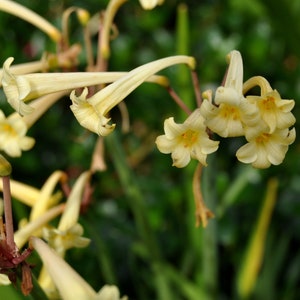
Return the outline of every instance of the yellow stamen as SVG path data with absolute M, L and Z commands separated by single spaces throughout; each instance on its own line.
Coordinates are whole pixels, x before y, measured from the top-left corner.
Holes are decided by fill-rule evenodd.
M 271 135 L 268 133 L 262 133 L 261 135 L 256 138 L 256 143 L 262 144 L 263 143 L 267 142 Z
M 197 141 L 198 137 L 198 133 L 190 129 L 188 130 L 182 134 L 181 135 L 181 140 L 184 145 L 185 148 L 189 148 L 190 147 Z

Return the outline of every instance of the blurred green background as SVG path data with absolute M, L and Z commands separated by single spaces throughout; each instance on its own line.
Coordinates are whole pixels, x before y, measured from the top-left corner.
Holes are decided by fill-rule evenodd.
M 112 110 L 112 117 L 118 124 L 113 136 L 105 138 L 107 170 L 93 175 L 94 192 L 91 204 L 80 220 L 85 229 L 85 236 L 92 238 L 91 246 L 85 249 L 73 249 L 69 251 L 66 260 L 97 290 L 106 283 L 116 284 L 131 299 L 196 299 L 242 299 L 237 287 L 251 238 L 255 230 L 270 178 L 278 178 L 279 184 L 275 207 L 266 236 L 260 236 L 263 247 L 263 260 L 253 288 L 246 299 L 300 299 L 300 217 L 300 167 L 298 138 L 291 146 L 282 165 L 257 171 L 238 162 L 235 156 L 236 150 L 245 142 L 241 139 L 221 139 L 219 150 L 209 158 L 209 166 L 204 170 L 203 179 L 204 200 L 216 215 L 206 229 L 195 228 L 194 203 L 192 196 L 192 177 L 195 163 L 183 170 L 171 167 L 171 156 L 160 154 L 154 143 L 156 136 L 163 133 L 163 120 L 173 115 L 178 123 L 185 119 L 167 92 L 161 87 L 146 83 L 127 97 L 126 102 L 130 117 L 131 131 L 126 134 L 121 134 L 121 121 L 118 109 Z M 284 99 L 295 99 L 296 104 L 293 111 L 296 117 L 300 116 L 298 101 L 300 94 L 300 20 L 300 2 L 296 0 L 238 0 L 168 1 L 151 11 L 144 11 L 137 1 L 130 0 L 122 6 L 115 19 L 120 35 L 111 43 L 112 52 L 108 70 L 126 71 L 146 62 L 175 54 L 190 54 L 198 60 L 197 70 L 201 89 L 220 86 L 226 68 L 225 55 L 233 49 L 239 50 L 243 55 L 245 80 L 254 75 L 264 75 Z M 70 101 L 67 97 L 52 107 L 27 134 L 36 138 L 36 146 L 18 158 L 10 160 L 13 166 L 13 178 L 40 187 L 55 169 L 66 170 L 72 180 L 89 167 L 97 137 L 80 127 L 69 109 Z M 55 46 L 44 34 L 25 22 L 0 11 L 0 63 L 12 55 L 17 63 L 39 59 L 44 51 L 55 51 Z M 37 12 L 59 28 L 63 10 L 71 6 L 84 7 L 92 15 L 106 8 L 107 0 L 58 1 L 24 0 L 19 2 Z M 188 104 L 193 103 L 192 87 L 185 68 L 173 67 L 161 73 L 168 75 L 174 88 Z M 71 42 L 82 42 L 82 35 L 76 19 L 71 18 Z M 15 202 L 14 213 L 17 221 L 27 213 L 27 208 Z M 178 18 L 179 8 L 187 10 L 187 32 Z M 7 113 L 11 112 L 1 91 L 0 108 Z M 83 56 L 78 69 L 84 70 L 86 63 Z M 257 258 L 254 254 L 250 260 L 254 263 Z

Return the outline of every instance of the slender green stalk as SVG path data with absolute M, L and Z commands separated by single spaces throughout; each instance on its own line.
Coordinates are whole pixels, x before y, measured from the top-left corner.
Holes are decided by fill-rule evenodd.
M 112 132 L 105 140 L 109 153 L 113 153 L 111 157 L 120 179 L 123 188 L 128 200 L 129 205 L 134 217 L 138 233 L 148 251 L 146 254 L 152 267 L 154 273 L 153 277 L 157 288 L 157 299 L 165 300 L 166 299 L 173 299 L 172 292 L 170 288 L 169 283 L 161 268 L 162 260 L 161 253 L 154 234 L 150 226 L 147 215 L 144 196 L 137 183 L 138 183 L 126 160 L 126 156 L 123 150 L 122 144 L 121 144 L 116 132 Z
M 267 188 L 266 195 L 256 224 L 251 236 L 249 244 L 246 250 L 245 257 L 242 263 L 237 280 L 237 290 L 239 299 L 248 299 L 252 292 L 258 277 L 258 273 L 262 264 L 265 247 L 266 238 L 271 218 L 277 197 L 278 179 L 274 178 L 271 178 L 268 183 Z
M 183 187 L 185 195 L 187 210 L 185 226 L 188 234 L 188 243 L 186 247 L 186 252 L 183 254 L 182 269 L 183 274 L 188 274 L 194 269 L 193 280 L 199 288 L 199 296 L 202 295 L 201 300 L 206 295 L 206 291 L 204 279 L 203 265 L 205 249 L 207 247 L 205 244 L 204 231 L 209 229 L 197 228 L 195 226 L 195 206 L 193 198 L 194 198 L 192 184 L 193 175 L 195 170 L 195 164 L 191 163 L 183 170 L 184 174 L 184 178 L 187 178 Z M 178 5 L 177 16 L 177 35 L 176 33 L 177 41 L 177 53 L 187 55 L 189 52 L 189 24 L 188 7 L 184 4 Z M 191 76 L 187 69 L 182 68 L 182 66 L 177 66 L 176 87 L 180 91 L 180 95 L 189 109 L 194 109 L 195 105 L 191 82 Z M 185 119 L 184 111 L 180 111 L 181 118 Z
M 177 54 L 184 55 L 189 55 L 189 22 L 188 8 L 187 5 L 182 3 L 178 6 L 177 13 L 176 36 L 176 50 Z M 190 71 L 184 66 L 179 65 L 176 66 L 178 75 L 176 78 L 176 88 L 180 92 L 180 96 L 186 104 L 189 109 L 194 109 L 195 103 L 193 100 L 193 92 L 191 88 L 191 76 Z
M 213 300 L 217 298 L 218 286 L 218 264 L 217 241 L 217 219 L 211 219 L 203 233 L 203 248 L 202 257 L 203 287 L 206 292 L 206 296 L 205 300 Z M 214 179 L 214 175 L 215 165 L 212 158 L 211 156 L 208 161 L 209 167 L 203 169 L 202 182 L 203 197 L 209 208 L 214 212 L 216 209 L 216 195 L 214 191 L 211 187 L 215 186 Z

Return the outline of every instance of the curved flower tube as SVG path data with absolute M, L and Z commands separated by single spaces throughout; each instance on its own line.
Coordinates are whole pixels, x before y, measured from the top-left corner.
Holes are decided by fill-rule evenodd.
M 115 124 L 108 124 L 110 118 L 105 117 L 111 109 L 118 104 L 135 89 L 153 75 L 163 69 L 170 66 L 183 63 L 188 65 L 192 70 L 195 66 L 195 60 L 193 57 L 185 56 L 173 56 L 154 61 L 143 65 L 132 70 L 94 95 L 87 99 L 88 92 L 86 88 L 79 97 L 76 94 L 74 90 L 70 96 L 73 104 L 70 107 L 79 123 L 84 127 L 91 131 L 103 136 L 107 135 L 115 129 Z M 159 83 L 165 85 L 165 81 Z
M 10 69 L 10 66 L 14 59 L 12 56 L 3 63 L 3 70 L 2 85 L 8 101 L 13 108 L 22 115 L 30 114 L 33 110 L 33 108 L 23 102 L 25 102 L 37 98 L 46 94 L 89 86 L 107 83 L 110 83 L 120 78 L 126 74 L 126 72 L 79 72 L 57 73 L 35 73 L 20 75 L 13 74 Z M 149 78 L 150 81 L 165 81 L 164 77 L 160 76 Z

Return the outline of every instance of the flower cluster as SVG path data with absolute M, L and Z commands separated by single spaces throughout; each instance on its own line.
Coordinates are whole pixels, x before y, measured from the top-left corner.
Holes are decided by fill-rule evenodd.
M 78 123 L 86 129 L 102 137 L 111 133 L 117 124 L 111 123 L 110 111 L 124 100 L 128 95 L 145 82 L 155 83 L 167 89 L 173 97 L 189 115 L 183 123 L 175 123 L 173 116 L 164 121 L 164 134 L 156 137 L 156 145 L 160 152 L 171 155 L 174 167 L 183 168 L 193 159 L 199 162 L 193 178 L 193 190 L 196 207 L 197 224 L 202 223 L 205 228 L 208 219 L 215 215 L 204 205 L 200 186 L 202 166 L 207 166 L 207 156 L 218 150 L 220 142 L 212 139 L 214 134 L 224 138 L 245 137 L 246 143 L 237 150 L 236 155 L 239 161 L 261 169 L 282 163 L 290 145 L 294 142 L 296 134 L 293 126 L 296 120 L 291 111 L 295 104 L 294 100 L 282 99 L 278 91 L 273 89 L 265 77 L 255 76 L 244 82 L 242 57 L 239 51 L 233 50 L 228 54 L 229 64 L 224 83 L 214 91 L 207 90 L 199 97 L 197 82 L 193 81 L 199 106 L 191 112 L 172 92 L 168 78 L 157 73 L 168 67 L 184 63 L 195 74 L 196 61 L 194 57 L 183 55 L 169 56 L 149 62 L 126 72 L 108 72 L 107 67 L 110 54 L 109 44 L 113 28 L 113 19 L 119 8 L 127 0 L 111 0 L 96 26 L 99 39 L 97 45 L 97 63 L 94 62 L 89 13 L 83 9 L 72 7 L 64 12 L 61 31 L 39 16 L 21 5 L 9 0 L 1 0 L 0 10 L 15 15 L 36 26 L 49 36 L 56 44 L 58 53 L 44 55 L 40 61 L 11 66 L 15 58 L 8 57 L 0 70 L 0 85 L 9 104 L 15 111 L 7 117 L 0 109 L 0 151 L 11 157 L 19 157 L 34 146 L 35 139 L 26 135 L 31 126 L 57 101 L 68 95 L 70 102 L 70 109 Z M 18 264 L 22 264 L 28 280 L 31 266 L 24 261 L 34 248 L 44 263 L 37 282 L 50 299 L 73 299 L 74 293 L 78 299 L 122 299 L 116 286 L 104 285 L 98 293 L 64 261 L 65 253 L 71 248 L 83 248 L 89 245 L 90 239 L 83 236 L 84 231 L 79 222 L 80 210 L 85 199 L 89 197 L 91 179 L 95 170 L 92 166 L 80 175 L 71 188 L 67 184 L 67 175 L 62 171 L 55 171 L 39 190 L 10 179 L 11 167 L 0 153 L 0 177 L 5 178 L 0 188 L 5 196 L 5 225 L 0 214 L 0 285 L 13 281 Z M 72 12 L 76 12 L 80 23 L 83 28 L 87 62 L 86 71 L 76 71 L 82 46 L 69 44 L 67 20 Z M 29 217 L 21 220 L 17 232 L 13 231 L 12 213 L 7 209 L 11 194 L 16 199 L 31 207 Z M 163 4 L 164 0 L 139 0 L 143 9 L 149 10 Z M 19 250 L 29 241 L 30 247 L 22 255 Z M 28 283 L 24 288 L 25 294 L 29 294 L 32 286 Z M 259 87 L 260 95 L 251 95 L 252 89 Z M 57 226 L 48 225 L 61 214 Z M 53 192 L 60 181 L 62 188 L 57 192 Z M 63 194 L 67 197 L 65 203 L 59 204 Z
M 197 159 L 202 165 L 206 165 L 206 155 L 217 150 L 219 143 L 209 139 L 208 130 L 215 133 L 224 138 L 244 136 L 248 142 L 236 152 L 237 159 L 244 163 L 249 163 L 256 168 L 268 168 L 271 164 L 276 165 L 282 163 L 289 146 L 295 139 L 295 129 L 289 129 L 295 122 L 295 118 L 291 111 L 295 104 L 294 100 L 281 99 L 280 94 L 272 88 L 266 79 L 260 76 L 252 77 L 243 84 L 243 64 L 240 52 L 233 50 L 228 56 L 230 61 L 224 85 L 216 89 L 214 98 L 211 90 L 205 91 L 203 95 L 204 99 L 200 107 L 191 114 L 183 124 L 176 124 L 172 118 L 165 120 L 165 135 L 159 136 L 156 141 L 158 149 L 163 153 L 172 153 L 173 165 L 179 167 L 187 166 L 191 158 Z M 259 96 L 248 94 L 254 86 L 259 86 L 261 92 Z

